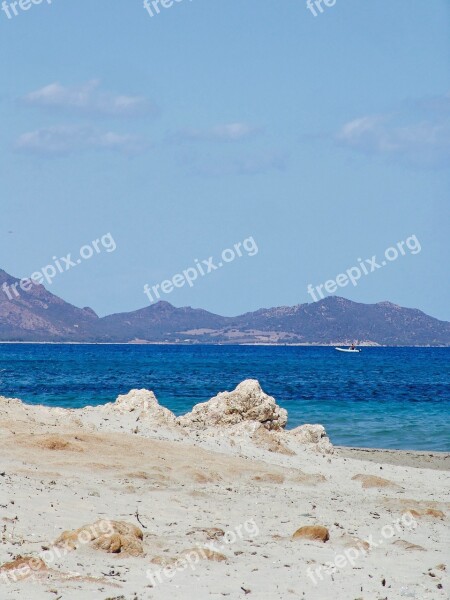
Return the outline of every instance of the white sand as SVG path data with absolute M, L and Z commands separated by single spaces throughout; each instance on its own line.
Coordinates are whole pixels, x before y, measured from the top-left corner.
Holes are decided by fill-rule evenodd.
M 321 455 L 309 447 L 296 445 L 294 455 L 265 451 L 242 433 L 233 436 L 223 429 L 199 431 L 146 424 L 133 411 L 125 414 L 103 409 L 65 410 L 29 406 L 0 398 L 0 566 L 19 556 L 42 556 L 49 569 L 16 582 L 0 582 L 1 600 L 168 599 L 173 600 L 234 599 L 377 600 L 404 598 L 435 600 L 449 598 L 449 550 L 450 476 L 443 466 L 443 456 L 437 456 L 439 471 L 430 463 L 414 466 L 414 453 L 380 464 L 386 454 L 374 450 L 366 461 L 363 454 L 338 449 L 333 455 Z M 109 554 L 86 545 L 58 558 L 53 551 L 43 551 L 65 530 L 74 529 L 101 519 L 125 521 L 142 527 L 145 555 L 137 557 Z M 202 561 L 157 580 L 158 565 L 151 562 L 155 557 L 178 558 L 183 550 L 207 543 L 207 535 L 193 529 L 213 527 L 230 533 L 216 542 L 217 550 L 228 558 L 222 562 Z M 376 542 L 366 553 L 351 554 L 353 565 L 343 556 L 334 574 L 314 575 L 314 570 L 348 551 L 344 544 L 357 538 Z M 329 529 L 329 542 L 292 540 L 292 534 L 303 525 L 323 525 Z M 431 508 L 445 512 L 445 518 L 427 516 L 416 519 L 414 529 L 399 522 L 405 509 L 425 510 Z M 351 478 L 360 473 L 384 478 L 396 485 L 364 489 L 360 481 Z M 154 574 L 154 586 L 145 573 Z M 307 575 L 310 567 L 316 583 Z

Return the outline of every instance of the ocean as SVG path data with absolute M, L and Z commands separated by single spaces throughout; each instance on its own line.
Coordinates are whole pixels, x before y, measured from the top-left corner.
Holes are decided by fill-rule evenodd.
M 288 410 L 290 428 L 306 423 L 319 423 L 324 425 L 333 444 L 364 447 L 440 451 L 450 451 L 450 348 L 364 348 L 360 354 L 345 354 L 326 347 L 210 346 L 95 345 L 0 344 L 0 395 L 19 398 L 27 403 L 73 408 L 106 403 L 134 388 L 146 388 L 154 391 L 160 403 L 179 415 L 189 411 L 196 403 L 205 401 L 219 392 L 232 389 L 245 378 L 258 378 L 264 391 L 275 397 L 277 403 Z

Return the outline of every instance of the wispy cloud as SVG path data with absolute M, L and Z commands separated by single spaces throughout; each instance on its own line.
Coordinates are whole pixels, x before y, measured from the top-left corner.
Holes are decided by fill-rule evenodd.
M 139 137 L 131 135 L 124 135 L 109 131 L 101 132 L 92 127 L 76 126 L 55 126 L 25 133 L 19 136 L 14 145 L 14 149 L 19 152 L 35 154 L 45 157 L 63 156 L 88 150 L 106 150 L 119 152 L 127 154 L 135 154 L 145 150 L 145 145 Z
M 406 164 L 418 167 L 441 167 L 450 166 L 450 96 L 446 95 L 418 102 L 402 111 L 386 115 L 373 115 L 357 118 L 345 124 L 335 136 L 335 140 L 339 144 L 367 154 L 378 155 L 396 159 Z
M 49 109 L 55 109 L 66 112 L 81 115 L 97 115 L 113 117 L 129 117 L 142 116 L 156 111 L 156 107 L 145 98 L 141 96 L 119 95 L 99 89 L 101 84 L 97 79 L 77 86 L 69 87 L 56 82 L 26 94 L 21 100 L 25 105 Z
M 195 128 L 187 128 L 177 131 L 173 137 L 178 141 L 201 141 L 224 142 L 234 142 L 253 137 L 262 131 L 262 129 L 250 124 L 242 122 L 234 122 L 236 123 L 220 124 L 207 129 Z

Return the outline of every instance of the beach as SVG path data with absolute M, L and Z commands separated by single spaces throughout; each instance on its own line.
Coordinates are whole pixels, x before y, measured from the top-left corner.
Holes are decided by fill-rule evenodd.
M 0 600 L 450 600 L 450 312 L 448 211 L 450 152 L 450 93 L 448 75 L 449 3 L 340 0 L 213 2 L 170 0 L 68 2 L 49 0 L 0 0 L 5 63 L 1 90 L 3 163 L 0 245 Z
M 284 411 L 253 382 L 245 382 L 229 394 L 221 394 L 179 419 L 159 404 L 153 394 L 143 390 L 130 393 L 105 406 L 70 409 L 26 405 L 19 400 L 0 398 L 0 596 L 6 600 L 34 598 L 124 600 L 225 598 L 375 600 L 404 598 L 441 599 L 449 598 L 448 563 L 450 494 L 448 453 L 403 452 L 333 447 L 323 428 L 303 426 L 286 432 Z

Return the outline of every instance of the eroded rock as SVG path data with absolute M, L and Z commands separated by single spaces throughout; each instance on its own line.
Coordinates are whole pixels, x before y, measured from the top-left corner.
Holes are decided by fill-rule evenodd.
M 62 533 L 53 545 L 58 547 L 62 547 L 68 550 L 74 550 L 78 548 L 82 545 L 90 545 L 90 547 L 110 553 L 139 556 L 144 553 L 142 541 L 143 539 L 143 532 L 136 526 L 127 522 L 102 520 L 89 525 L 85 525 L 75 530 L 67 531 Z
M 265 394 L 257 380 L 246 380 L 240 383 L 232 392 L 222 392 L 205 403 L 196 404 L 191 412 L 179 418 L 178 423 L 185 427 L 203 428 L 213 426 L 229 426 L 236 425 L 245 421 L 255 421 L 263 424 L 267 430 L 278 430 L 284 428 L 287 422 L 287 411 L 277 405 L 274 398 Z

